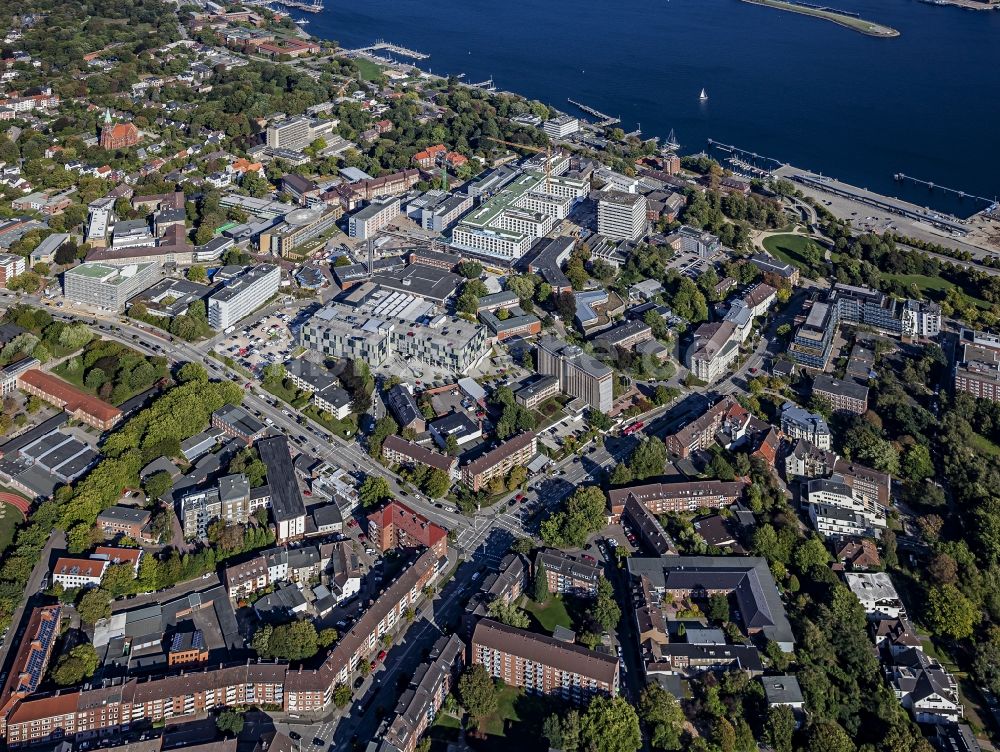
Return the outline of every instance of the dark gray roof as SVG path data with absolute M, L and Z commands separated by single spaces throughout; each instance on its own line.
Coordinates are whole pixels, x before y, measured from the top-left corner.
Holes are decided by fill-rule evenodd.
M 658 558 L 632 557 L 628 559 L 629 572 L 634 577 L 645 576 L 655 589 L 700 590 L 728 590 L 734 594 L 746 627 L 761 630 L 768 638 L 780 643 L 794 644 L 794 636 L 774 580 L 765 559 L 760 557 L 722 556 L 672 556 Z
M 272 513 L 276 522 L 293 519 L 305 515 L 305 507 L 297 483 L 286 437 L 279 436 L 259 440 L 256 445 L 262 460 L 267 468 L 268 485 L 270 489 Z
M 803 703 L 804 699 L 797 678 L 792 675 L 782 675 L 778 676 L 769 676 L 760 678 L 764 688 L 766 698 L 769 705 L 782 704 L 792 704 Z
M 226 405 L 215 412 L 216 416 L 233 430 L 241 435 L 248 436 L 253 436 L 265 430 L 265 426 L 245 409 L 239 405 Z
M 385 403 L 401 426 L 407 426 L 416 421 L 423 420 L 423 416 L 414 398 L 404 386 L 398 384 L 387 391 Z

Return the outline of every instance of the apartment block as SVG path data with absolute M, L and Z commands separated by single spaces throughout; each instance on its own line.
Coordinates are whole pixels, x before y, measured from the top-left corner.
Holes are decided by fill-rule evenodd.
M 832 436 L 829 426 L 826 421 L 821 415 L 810 412 L 792 403 L 785 403 L 782 408 L 781 417 L 781 429 L 791 439 L 805 439 L 820 449 L 829 450 L 832 444 Z
M 483 665 L 491 676 L 501 679 L 509 686 L 523 688 L 530 693 L 554 696 L 575 704 L 583 704 L 595 695 L 616 695 L 619 687 L 619 666 L 617 658 L 547 636 L 511 627 L 489 619 L 482 619 L 474 626 L 470 649 L 472 663 Z
M 689 347 L 686 356 L 688 366 L 695 377 L 707 383 L 713 383 L 728 371 L 738 356 L 741 342 L 735 324 L 731 321 L 701 324 L 695 331 L 693 341 Z
M 216 486 L 186 494 L 181 498 L 179 516 L 185 538 L 192 539 L 205 539 L 208 526 L 213 520 L 220 519 L 231 524 L 246 524 L 257 509 L 268 508 L 270 504 L 270 493 L 267 487 L 251 489 L 247 477 L 242 474 L 224 476 L 218 479 Z
M 848 485 L 841 476 L 835 474 L 828 479 L 815 479 L 808 482 L 807 489 L 807 502 L 809 515 L 818 532 L 825 537 L 862 536 L 877 537 L 887 525 L 885 510 L 876 499 L 866 495 Z
M 564 594 L 587 597 L 596 597 L 598 584 L 602 571 L 597 567 L 573 558 L 555 550 L 538 552 L 535 559 L 535 571 L 545 570 L 549 593 Z
M 554 337 L 547 336 L 539 339 L 536 350 L 537 358 L 536 369 L 539 374 L 557 377 L 561 391 L 574 397 L 582 398 L 590 407 L 608 413 L 613 405 L 613 388 L 614 370 L 585 353 L 579 346 L 572 346 Z
M 379 734 L 378 752 L 415 752 L 418 742 L 433 721 L 449 693 L 453 690 L 464 665 L 465 644 L 456 634 L 446 637 L 441 637 L 435 644 L 425 662 L 419 666 L 408 687 L 401 696 L 394 713 L 388 720 L 384 732 Z
M 368 534 L 370 539 L 381 551 L 385 552 L 400 548 L 426 547 L 442 557 L 446 553 L 448 531 L 410 508 L 401 502 L 393 500 L 382 508 L 368 516 Z
M 978 398 L 987 399 L 995 402 L 1000 400 L 1000 336 L 991 333 L 966 329 L 961 331 L 954 369 L 954 387 L 956 392 L 963 392 Z
M 392 434 L 386 438 L 383 444 L 383 455 L 389 463 L 411 466 L 424 466 L 440 470 L 448 474 L 454 481 L 459 478 L 457 458 L 440 453 Z
M 537 454 L 537 436 L 532 432 L 524 432 L 510 439 L 469 463 L 461 467 L 461 477 L 463 482 L 474 491 L 479 491 L 495 478 L 504 477 L 515 467 L 527 464 Z
M 741 499 L 747 482 L 740 480 L 734 481 L 704 480 L 649 484 L 617 488 L 613 488 L 609 490 L 611 512 L 614 517 L 619 517 L 624 510 L 627 500 L 633 498 L 654 514 L 695 511 L 701 508 L 721 508 L 732 504 Z
M 811 392 L 829 401 L 835 412 L 846 412 L 858 414 L 864 413 L 868 408 L 868 387 L 850 379 L 842 380 L 837 380 L 826 374 L 819 374 L 814 379 Z
M 0 286 L 6 287 L 8 283 L 24 272 L 26 267 L 24 257 L 15 254 L 5 253 L 0 253 Z
M 666 445 L 669 452 L 682 458 L 688 458 L 691 454 L 713 446 L 716 435 L 721 429 L 731 434 L 741 432 L 747 424 L 751 416 L 733 397 L 725 397 L 717 402 L 701 415 L 666 438 Z
M 361 661 L 369 661 L 378 652 L 384 634 L 407 629 L 406 611 L 419 605 L 425 586 L 434 582 L 441 572 L 438 555 L 427 550 L 409 563 L 342 636 L 317 669 L 291 668 L 285 663 L 246 663 L 189 671 L 176 675 L 146 679 L 129 678 L 113 686 L 66 690 L 54 695 L 26 698 L 7 716 L 6 743 L 13 748 L 59 740 L 89 740 L 116 733 L 139 723 L 159 722 L 178 717 L 202 715 L 220 707 L 243 707 L 253 705 L 274 705 L 288 713 L 319 712 L 331 708 L 333 691 L 337 684 L 349 684 Z
M 262 264 L 251 268 L 238 277 L 227 281 L 223 288 L 209 296 L 207 303 L 208 323 L 214 330 L 221 331 L 233 325 L 261 306 L 279 291 L 281 279 L 281 268 L 273 264 Z

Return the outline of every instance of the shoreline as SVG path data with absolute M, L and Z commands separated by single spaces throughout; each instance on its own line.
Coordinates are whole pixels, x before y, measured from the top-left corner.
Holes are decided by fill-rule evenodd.
M 867 36 L 886 39 L 900 36 L 900 32 L 894 28 L 863 19 L 841 14 L 831 10 L 824 10 L 781 0 L 741 0 L 741 2 L 768 7 L 777 10 L 790 12 L 832 22 L 843 27 Z

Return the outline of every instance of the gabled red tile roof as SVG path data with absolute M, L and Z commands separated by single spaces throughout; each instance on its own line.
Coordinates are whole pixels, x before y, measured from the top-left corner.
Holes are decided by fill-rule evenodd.
M 121 416 L 121 411 L 116 407 L 107 403 L 80 390 L 68 383 L 50 374 L 37 369 L 32 369 L 17 377 L 23 382 L 64 403 L 66 411 L 71 413 L 79 411 L 91 416 L 102 422 L 112 421 Z

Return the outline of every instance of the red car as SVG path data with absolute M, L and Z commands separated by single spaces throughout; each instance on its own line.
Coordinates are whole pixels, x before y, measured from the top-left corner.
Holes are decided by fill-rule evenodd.
M 515 500 L 518 502 L 523 502 L 525 498 L 525 496 L 523 493 L 519 493 L 515 496 Z
M 382 662 L 385 658 L 387 654 L 385 650 L 382 650 L 378 653 L 377 658 L 377 662 Z
M 591 563 L 596 563 L 596 558 L 591 555 L 587 554 L 583 554 L 582 557 L 585 561 L 587 561 Z
M 377 664 L 375 660 L 372 660 L 369 666 L 371 671 L 375 669 Z

